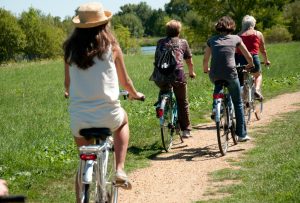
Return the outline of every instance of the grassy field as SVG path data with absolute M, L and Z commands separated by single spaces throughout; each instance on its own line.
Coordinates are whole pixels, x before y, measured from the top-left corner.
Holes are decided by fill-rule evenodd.
M 0 128 L 1 132 L 0 141 L 0 177 L 7 180 L 12 194 L 25 194 L 28 198 L 28 202 L 74 202 L 73 179 L 77 166 L 77 152 L 69 129 L 68 102 L 63 96 L 64 91 L 63 84 L 63 65 L 61 60 L 30 63 L 12 64 L 0 67 Z M 129 116 L 131 133 L 129 150 L 126 167 L 128 171 L 147 166 L 151 158 L 162 151 L 157 119 L 155 117 L 155 111 L 153 105 L 156 101 L 158 90 L 154 84 L 148 80 L 153 68 L 153 56 L 149 55 L 126 56 L 125 61 L 128 71 L 137 89 L 145 94 L 147 98 L 145 102 L 121 101 Z M 299 90 L 300 84 L 300 67 L 298 63 L 300 52 L 300 42 L 268 45 L 268 52 L 272 65 L 270 69 L 263 72 L 264 77 L 263 94 L 268 99 L 279 94 Z M 211 100 L 212 84 L 208 81 L 208 76 L 202 73 L 202 55 L 193 57 L 197 75 L 196 80 L 189 80 L 188 86 L 192 124 L 197 124 L 206 120 L 211 106 Z
M 214 181 L 235 180 L 242 180 L 242 184 L 228 186 L 220 188 L 218 192 L 234 194 L 221 200 L 215 200 L 203 201 L 202 203 L 206 202 L 215 203 L 213 202 L 224 203 L 248 203 L 252 202 L 259 203 L 269 203 L 280 202 L 284 203 L 289 202 L 300 202 L 300 189 L 299 184 L 300 178 L 299 174 L 300 166 L 300 156 L 299 158 L 300 148 L 299 131 L 300 125 L 299 121 L 300 117 L 300 110 L 292 114 L 286 115 L 275 121 L 269 126 L 254 133 L 256 140 L 256 147 L 248 152 L 242 162 L 235 164 L 241 167 L 241 170 L 236 170 L 226 169 L 218 171 L 213 174 Z

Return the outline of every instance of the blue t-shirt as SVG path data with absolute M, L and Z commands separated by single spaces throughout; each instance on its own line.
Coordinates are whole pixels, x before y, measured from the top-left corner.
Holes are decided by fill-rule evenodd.
M 235 59 L 234 54 L 235 56 L 236 47 L 240 45 L 242 40 L 239 36 L 235 35 L 216 35 L 218 36 L 214 36 L 207 41 L 207 45 L 211 48 L 211 56 L 210 73 L 210 77 L 212 80 L 221 79 L 225 80 L 229 80 L 237 78 L 237 72 L 235 66 L 236 66 Z

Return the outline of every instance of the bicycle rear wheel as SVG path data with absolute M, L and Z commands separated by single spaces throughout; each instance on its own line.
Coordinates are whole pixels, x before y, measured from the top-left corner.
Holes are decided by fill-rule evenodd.
M 99 184 L 96 180 L 95 173 L 96 168 L 96 164 L 93 164 L 88 170 L 88 163 L 84 164 L 84 162 L 81 163 L 83 168 L 80 169 L 84 171 L 80 171 L 81 176 L 79 182 L 81 190 L 80 198 L 82 203 L 96 202 L 94 201 L 98 199 L 99 199 L 98 196 L 100 193 L 100 188 Z
M 216 124 L 217 133 L 218 145 L 220 152 L 223 156 L 226 154 L 228 147 L 228 140 L 229 140 L 228 136 L 229 132 L 228 125 L 228 118 L 229 120 L 228 113 L 228 109 L 224 107 L 226 106 L 224 104 L 223 101 L 221 105 L 222 105 L 221 109 L 223 109 L 223 113 L 220 113 L 220 121 L 217 121 Z
M 117 188 L 114 180 L 115 174 L 115 156 L 113 151 L 112 148 L 110 152 L 108 155 L 108 160 L 104 162 L 103 171 L 103 176 L 104 180 L 103 180 L 105 187 L 105 197 L 102 198 L 100 195 L 100 200 L 103 200 L 98 202 L 103 203 L 116 203 L 118 198 L 118 186 Z
M 231 117 L 232 121 L 231 119 L 231 124 L 230 131 L 234 145 L 238 144 L 237 141 L 237 136 L 235 132 L 236 131 L 236 127 L 235 120 L 234 121 L 233 117 Z
M 263 100 L 261 99 L 255 99 L 253 104 L 254 108 L 254 111 L 256 119 L 259 120 L 261 119 L 263 110 Z
M 167 152 L 169 151 L 173 143 L 173 137 L 175 130 L 175 126 L 173 126 L 172 121 L 172 111 L 169 100 L 167 101 L 164 107 L 164 114 L 160 119 L 160 125 L 161 137 L 164 150 Z

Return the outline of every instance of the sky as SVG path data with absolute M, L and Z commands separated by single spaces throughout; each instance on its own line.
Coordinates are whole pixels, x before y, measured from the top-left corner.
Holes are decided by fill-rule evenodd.
M 163 9 L 165 4 L 170 2 L 170 0 L 100 0 L 102 1 L 96 0 L 0 0 L 0 7 L 10 11 L 17 16 L 24 11 L 28 11 L 28 8 L 31 7 L 41 10 L 43 14 L 47 15 L 49 14 L 54 17 L 57 16 L 61 17 L 63 20 L 67 15 L 72 17 L 75 13 L 75 9 L 80 5 L 84 3 L 91 2 L 99 2 L 103 5 L 105 10 L 109 10 L 116 14 L 120 10 L 120 6 L 131 3 L 132 4 L 137 4 L 143 1 L 147 3 L 152 9 L 156 9 L 161 8 Z

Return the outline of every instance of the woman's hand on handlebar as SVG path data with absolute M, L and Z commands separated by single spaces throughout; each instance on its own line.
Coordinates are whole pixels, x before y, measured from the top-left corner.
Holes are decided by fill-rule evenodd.
M 69 92 L 67 91 L 65 91 L 64 96 L 67 100 L 69 97 Z
M 245 67 L 246 70 L 249 70 L 253 68 L 254 66 L 254 64 L 247 64 Z
M 134 94 L 134 96 L 129 94 L 129 99 L 133 100 L 137 100 L 144 101 L 145 99 L 145 95 L 143 93 L 137 92 L 135 96 Z
M 203 71 L 205 73 L 209 73 L 210 72 L 210 68 L 205 68 L 204 66 Z
M 191 72 L 190 74 L 189 72 L 189 76 L 192 80 L 193 79 L 196 77 L 196 73 L 195 72 Z

